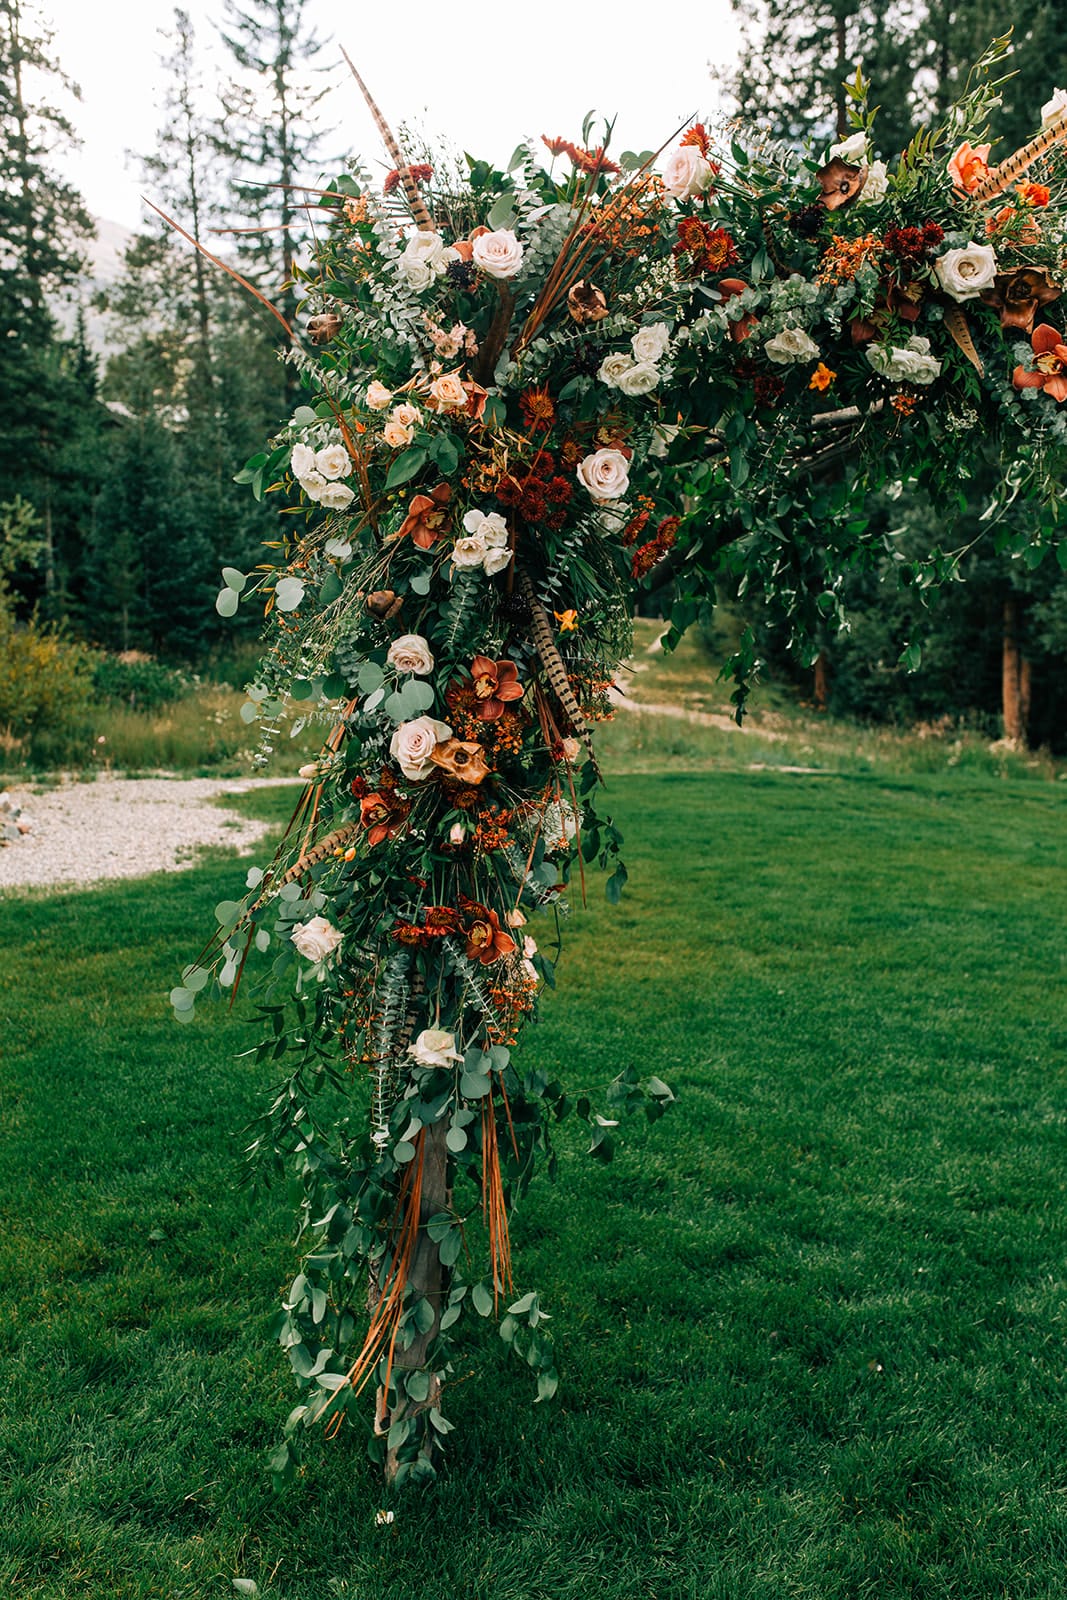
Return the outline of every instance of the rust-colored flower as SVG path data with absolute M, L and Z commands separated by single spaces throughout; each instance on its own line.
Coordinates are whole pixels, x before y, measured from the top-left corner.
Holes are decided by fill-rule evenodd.
M 405 520 L 398 530 L 396 537 L 401 538 L 409 534 L 417 547 L 428 551 L 441 536 L 447 520 L 447 507 L 452 494 L 451 485 L 441 482 L 428 494 L 417 494 L 411 500 Z
M 367 594 L 366 605 L 369 612 L 382 620 L 392 620 L 402 608 L 403 600 L 393 590 L 381 590 Z
M 988 159 L 991 147 L 988 143 L 974 148 L 966 140 L 954 152 L 947 165 L 947 172 L 957 189 L 965 193 L 970 193 L 977 189 L 989 174 Z
M 1017 185 L 1016 191 L 1023 203 L 1036 208 L 1042 208 L 1048 206 L 1051 197 L 1049 188 L 1042 184 L 1028 181 Z
M 824 393 L 830 387 L 838 375 L 821 361 L 813 373 L 808 385 L 808 389 Z
M 1067 398 L 1067 345 L 1062 334 L 1046 323 L 1034 329 L 1031 341 L 1034 357 L 1033 367 L 1029 371 L 1022 366 L 1016 367 L 1012 377 L 1015 389 L 1041 388 L 1060 404 Z
M 980 299 L 999 313 L 1002 327 L 1020 330 L 1028 334 L 1032 331 L 1038 311 L 1061 296 L 1062 289 L 1052 278 L 1048 268 L 1036 266 L 1020 266 L 1011 271 L 997 274 L 992 288 L 982 292 Z
M 583 278 L 574 284 L 568 292 L 567 301 L 568 312 L 574 322 L 580 326 L 598 322 L 609 315 L 606 296 L 591 280 Z
M 505 708 L 505 703 L 521 699 L 525 689 L 518 681 L 517 667 L 509 660 L 495 661 L 489 657 L 477 655 L 471 663 L 471 673 L 474 690 L 478 700 L 477 715 L 482 721 L 494 721 L 501 716 Z
M 517 948 L 515 940 L 501 927 L 497 912 L 481 904 L 463 899 L 460 904 L 466 915 L 463 930 L 466 940 L 466 954 L 469 960 L 477 960 L 483 965 L 488 965 L 514 953 Z
M 373 847 L 396 834 L 404 824 L 410 812 L 410 802 L 398 795 L 391 784 L 383 782 L 376 791 L 360 797 L 360 823 L 367 831 L 368 846 Z
M 488 391 L 480 385 L 470 380 L 464 380 L 462 387 L 467 395 L 466 415 L 475 421 L 480 421 L 484 414 Z
M 542 385 L 529 387 L 520 397 L 520 406 L 527 429 L 531 432 L 547 431 L 551 428 L 556 416 L 556 407 L 546 386 Z
M 863 188 L 867 175 L 867 167 L 849 164 L 837 156 L 819 169 L 815 175 L 821 190 L 821 203 L 827 210 L 835 210 L 851 203 Z
M 709 159 L 710 147 L 710 140 L 705 127 L 702 123 L 697 122 L 683 135 L 680 141 L 681 146 L 693 146 L 697 148 L 705 159 Z
M 450 777 L 461 781 L 467 785 L 479 785 L 491 770 L 486 760 L 483 746 L 479 743 L 451 738 L 436 744 L 430 754 L 431 761 Z

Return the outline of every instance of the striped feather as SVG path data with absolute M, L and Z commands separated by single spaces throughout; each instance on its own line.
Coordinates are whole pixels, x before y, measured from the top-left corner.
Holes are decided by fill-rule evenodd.
M 521 591 L 530 609 L 532 638 L 543 665 L 549 683 L 573 728 L 585 745 L 598 780 L 602 778 L 593 745 L 591 730 L 580 709 L 569 680 L 564 663 L 557 648 L 547 613 L 538 601 L 527 573 L 519 573 Z
M 296 862 L 287 870 L 275 887 L 279 888 L 295 880 L 311 867 L 321 862 L 331 855 L 337 848 L 351 840 L 360 832 L 361 823 L 353 822 L 338 828 L 300 856 Z
M 413 217 L 420 229 L 431 232 L 436 231 L 436 227 L 397 141 L 357 69 L 342 46 L 341 53 L 357 83 L 366 102 L 387 151 L 399 176 Z
M 1011 156 L 994 168 L 980 185 L 971 192 L 970 198 L 979 203 L 998 197 L 1038 159 L 1067 135 L 1067 111 L 1061 113 L 1030 141 Z
M 984 375 L 984 365 L 976 350 L 965 315 L 959 305 L 954 304 L 945 308 L 944 315 L 944 324 L 951 337 L 980 375 Z

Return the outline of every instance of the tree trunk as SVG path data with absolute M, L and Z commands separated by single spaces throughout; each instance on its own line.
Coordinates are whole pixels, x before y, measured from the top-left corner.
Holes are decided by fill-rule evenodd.
M 813 698 L 815 709 L 820 712 L 825 712 L 828 706 L 830 674 L 829 669 L 829 658 L 826 649 L 821 648 L 814 662 Z
M 1002 653 L 1002 699 L 1003 733 L 1005 741 L 1014 746 L 1022 746 L 1026 744 L 1030 694 L 1030 666 L 1022 654 L 1019 642 L 1019 603 L 1016 595 L 1009 595 L 1004 602 Z
M 434 1311 L 434 1319 L 427 1331 L 418 1335 L 406 1350 L 396 1350 L 394 1372 L 400 1380 L 405 1374 L 426 1366 L 427 1352 L 438 1333 L 444 1300 L 448 1291 L 448 1270 L 441 1263 L 438 1243 L 429 1238 L 425 1225 L 434 1216 L 448 1209 L 450 1201 L 446 1118 L 425 1129 L 419 1232 L 412 1257 L 408 1279 L 412 1305 L 420 1298 L 426 1298 Z M 387 1432 L 392 1423 L 435 1407 L 440 1399 L 440 1383 L 433 1378 L 426 1399 L 416 1402 L 401 1393 L 393 1412 L 387 1411 L 385 1395 L 379 1390 L 376 1405 L 376 1432 Z M 392 1483 L 398 1467 L 397 1451 L 393 1448 L 386 1454 L 385 1479 Z

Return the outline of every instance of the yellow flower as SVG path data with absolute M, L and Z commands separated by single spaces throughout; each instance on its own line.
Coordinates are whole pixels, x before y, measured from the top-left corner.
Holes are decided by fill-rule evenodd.
M 578 631 L 578 612 L 572 608 L 561 612 L 554 612 L 553 614 L 559 626 L 559 632 L 564 633 Z
M 820 361 L 809 382 L 808 389 L 825 392 L 835 380 L 837 374 Z

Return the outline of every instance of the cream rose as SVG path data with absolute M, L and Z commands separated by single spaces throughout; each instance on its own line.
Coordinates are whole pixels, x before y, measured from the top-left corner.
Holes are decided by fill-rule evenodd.
M 869 364 L 881 375 L 892 381 L 910 382 L 917 385 L 925 385 L 934 381 L 941 371 L 941 362 L 929 354 L 930 344 L 929 339 L 914 335 L 903 348 L 881 344 L 869 345 L 865 352 Z
M 455 541 L 451 554 L 452 563 L 456 568 L 469 570 L 483 567 L 488 551 L 484 540 L 477 532 L 460 538 Z
M 640 362 L 630 366 L 626 371 L 621 374 L 616 385 L 620 392 L 629 397 L 637 397 L 648 393 L 659 384 L 661 374 L 658 368 L 650 362 Z
M 618 449 L 605 447 L 584 458 L 577 468 L 577 476 L 580 482 L 594 500 L 601 502 L 623 499 L 629 488 L 628 465 L 627 457 Z
M 291 456 L 291 469 L 294 476 L 299 480 L 316 471 L 316 453 L 305 444 L 299 443 L 292 447 Z
M 309 961 L 318 964 L 325 962 L 341 942 L 343 935 L 328 919 L 317 914 L 305 923 L 297 925 L 292 931 L 290 937 L 299 954 Z
M 855 202 L 860 205 L 875 204 L 883 200 L 888 192 L 888 170 L 885 162 L 877 160 L 870 165 L 865 183 Z
M 714 174 L 710 165 L 697 148 L 691 145 L 679 147 L 668 159 L 663 170 L 663 185 L 674 198 L 680 201 L 691 199 L 705 192 L 710 188 Z
M 457 847 L 463 845 L 467 836 L 467 830 L 463 823 L 456 822 L 451 825 L 449 832 L 449 842 L 452 846 Z
M 387 661 L 400 673 L 410 673 L 425 677 L 433 670 L 434 658 L 425 637 L 415 634 L 406 634 L 394 640 L 387 653 Z
M 438 232 L 420 230 L 409 236 L 404 251 L 399 259 L 399 268 L 409 287 L 419 293 L 428 288 L 447 267 L 444 244 Z
M 409 402 L 402 402 L 394 407 L 390 415 L 392 420 L 405 427 L 411 427 L 417 424 L 421 419 L 421 413 L 417 406 Z
M 390 418 L 386 423 L 383 429 L 383 438 L 386 444 L 394 449 L 404 448 L 411 444 L 414 432 L 412 427 L 401 424 L 394 418 Z
M 393 733 L 390 745 L 390 753 L 397 762 L 404 775 L 414 781 L 420 781 L 430 776 L 435 769 L 431 759 L 431 753 L 436 745 L 452 737 L 452 729 L 446 724 L 425 715 L 411 721 L 400 723 Z
M 969 242 L 965 247 L 949 250 L 934 262 L 935 273 L 942 288 L 953 300 L 962 301 L 977 298 L 982 291 L 993 287 L 998 265 L 994 250 L 989 246 Z
M 480 536 L 487 547 L 499 546 L 508 543 L 508 529 L 504 518 L 497 512 L 486 514 L 473 508 L 464 515 L 463 524 L 465 531 L 469 534 Z
M 1067 109 L 1067 91 L 1056 87 L 1053 92 L 1052 98 L 1041 107 L 1042 126 L 1043 129 L 1058 119 Z
M 366 403 L 370 408 L 376 411 L 382 411 L 388 408 L 393 398 L 393 392 L 375 378 L 368 386 L 365 397 Z
M 299 478 L 300 487 L 311 500 L 317 502 L 321 500 L 323 492 L 327 486 L 327 480 L 317 471 L 313 469 Z
M 352 463 L 347 451 L 342 444 L 333 444 L 317 452 L 315 458 L 316 469 L 326 480 L 336 480 L 349 476 L 352 470 Z
M 597 375 L 601 382 L 610 387 L 618 387 L 621 376 L 634 365 L 633 356 L 624 352 L 615 352 L 605 357 L 598 370 Z
M 656 363 L 665 354 L 670 342 L 670 327 L 665 323 L 661 322 L 640 327 L 632 336 L 631 345 L 635 361 L 639 363 Z
M 451 1032 L 437 1029 L 427 1029 L 422 1031 L 408 1048 L 408 1054 L 417 1064 L 427 1067 L 446 1067 L 455 1062 L 463 1061 L 463 1057 L 455 1048 L 455 1037 Z
M 764 343 L 764 351 L 770 360 L 782 365 L 802 362 L 818 358 L 820 354 L 819 347 L 804 330 L 790 326 Z
M 486 549 L 483 561 L 484 571 L 489 577 L 505 569 L 512 559 L 512 551 L 506 547 L 490 547 Z
M 442 374 L 431 383 L 429 392 L 439 409 L 466 409 L 468 397 L 461 380 L 457 374 Z
M 827 154 L 827 162 L 832 162 L 836 157 L 849 164 L 861 164 L 864 160 L 867 150 L 867 133 L 861 130 L 853 134 L 846 139 L 831 146 Z
M 353 489 L 342 483 L 334 481 L 325 483 L 323 487 L 318 491 L 317 499 L 326 509 L 335 511 L 344 510 L 351 504 L 355 497 Z
M 520 269 L 524 252 L 523 245 L 511 229 L 499 229 L 479 236 L 474 242 L 472 253 L 473 263 L 490 277 L 499 280 L 505 280 L 514 277 Z

